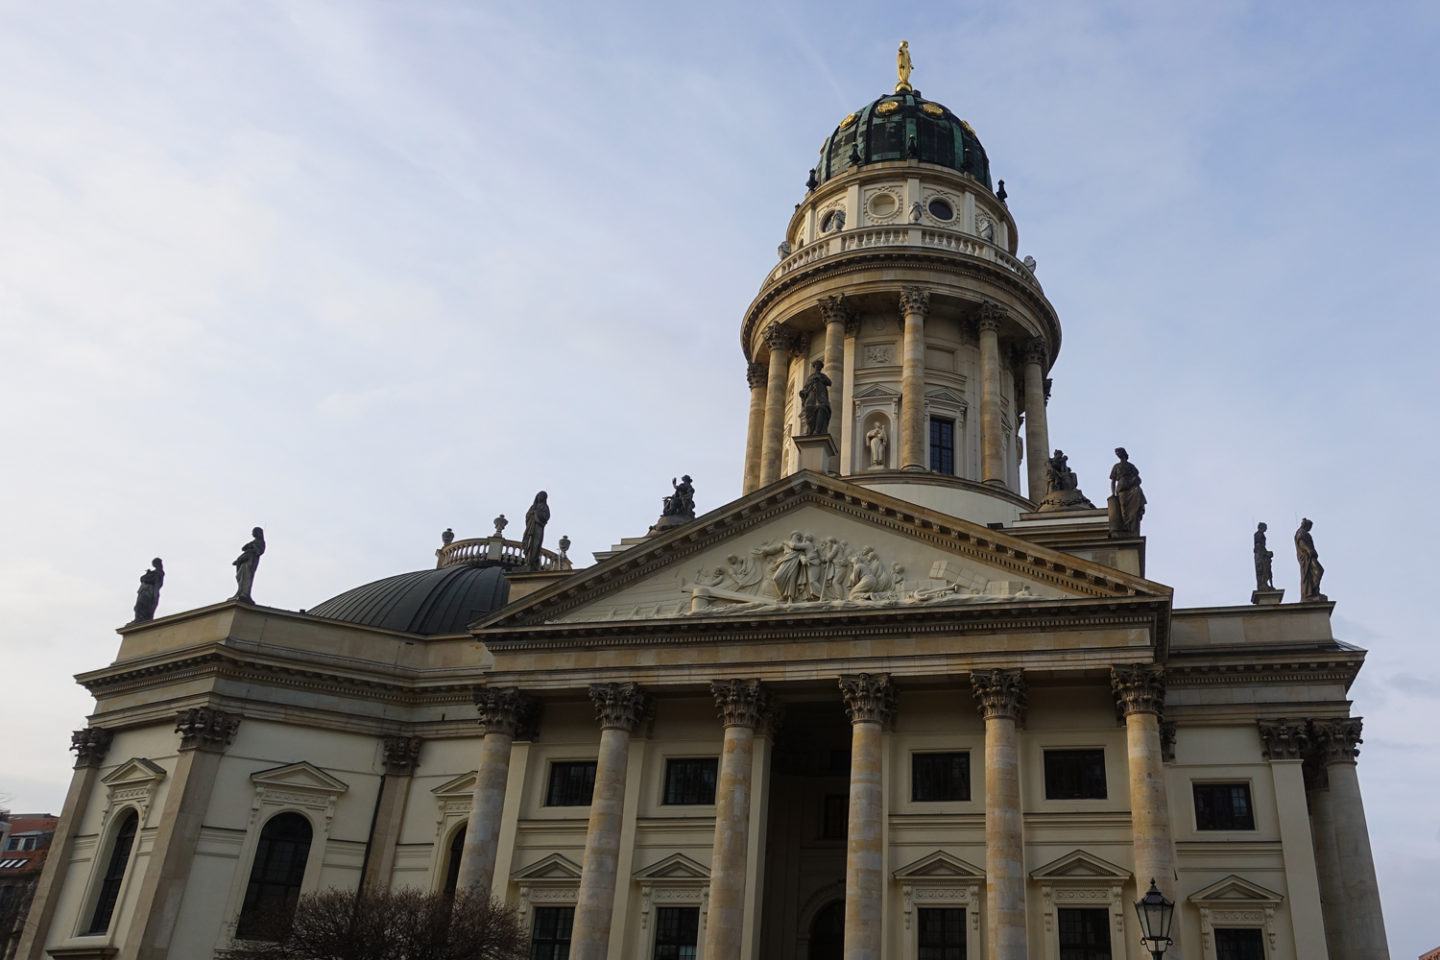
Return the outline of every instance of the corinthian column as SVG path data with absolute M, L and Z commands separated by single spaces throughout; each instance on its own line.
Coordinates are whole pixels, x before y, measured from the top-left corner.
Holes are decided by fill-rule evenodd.
M 1160 719 L 1166 687 L 1163 669 L 1159 664 L 1128 664 L 1111 668 L 1112 688 L 1126 725 L 1134 868 L 1138 892 L 1143 893 L 1151 878 L 1168 899 L 1180 904 L 1175 881 L 1175 867 L 1160 732 Z M 1180 958 L 1180 923 L 1171 928 L 1175 943 L 1165 953 L 1173 960 Z
M 1025 438 L 1029 498 L 1038 504 L 1047 493 L 1046 460 L 1049 450 L 1044 383 L 1044 366 L 1046 359 L 1046 348 L 1043 340 L 1037 337 L 1027 345 L 1023 355 L 1024 378 Z
M 860 674 L 841 676 L 840 687 L 852 728 L 852 747 L 846 873 L 846 888 L 843 960 L 880 960 L 883 941 L 883 861 L 882 838 L 883 789 L 882 776 L 882 731 L 894 716 L 895 690 L 888 674 Z
M 1017 726 L 1026 706 L 1027 695 L 1022 670 L 995 669 L 971 673 L 972 689 L 986 726 L 985 781 L 987 924 L 990 960 L 1027 960 L 1026 911 L 1022 821 L 1018 771 Z
M 1346 915 L 1342 875 L 1336 845 L 1327 776 L 1316 751 L 1312 749 L 1305 765 L 1307 796 L 1325 937 L 1329 960 L 1347 960 L 1345 941 Z
M 786 390 L 791 351 L 796 343 L 796 335 L 788 326 L 773 321 L 764 331 L 763 338 L 769 348 L 768 382 L 765 389 L 764 428 L 760 463 L 759 486 L 764 486 L 779 479 L 784 439 Z
M 484 897 L 490 894 L 493 882 L 512 745 L 522 726 L 532 724 L 535 718 L 535 703 L 514 687 L 495 688 L 480 686 L 473 693 L 478 722 L 483 732 L 471 811 L 466 830 L 457 882 L 457 890 L 472 890 Z
M 904 330 L 901 396 L 901 467 L 907 470 L 927 470 L 929 466 L 925 456 L 924 370 L 925 350 L 925 321 L 928 313 L 930 292 L 922 287 L 912 286 L 901 289 L 900 304 Z
M 1315 855 L 1305 800 L 1305 781 L 1302 767 L 1309 743 L 1308 724 L 1302 720 L 1262 720 L 1257 723 L 1263 754 L 1270 764 L 1274 785 L 1290 909 L 1290 917 L 1297 956 L 1326 960 L 1328 953 Z
M 982 305 L 978 324 L 981 386 L 981 478 L 984 482 L 1004 484 L 1005 470 L 1001 421 L 1000 374 L 1000 358 L 998 342 L 998 331 L 1005 314 L 1004 309 L 993 303 L 987 302 Z
M 749 363 L 747 369 L 747 380 L 750 390 L 749 415 L 748 419 L 746 453 L 742 493 L 747 494 L 760 487 L 761 459 L 765 419 L 767 367 L 759 363 Z
M 751 778 L 756 729 L 769 711 L 769 694 L 759 680 L 732 679 L 712 682 L 711 687 L 719 714 L 724 724 L 724 742 L 718 774 L 716 812 L 704 953 L 707 960 L 739 960 L 743 943 Z
M 853 313 L 843 295 L 823 297 L 819 302 L 825 324 L 824 371 L 832 380 L 829 396 L 832 412 L 828 430 L 838 450 L 841 445 L 844 425 L 847 421 L 844 403 L 844 356 L 846 328 Z M 841 473 L 850 472 L 848 468 Z
M 649 716 L 649 699 L 635 683 L 591 684 L 589 690 L 602 730 L 572 935 L 571 960 L 606 960 L 614 902 L 630 738 L 637 726 Z
M 1344 960 L 1390 960 L 1370 844 L 1356 768 L 1357 746 L 1361 743 L 1362 721 L 1360 717 L 1312 721 L 1312 730 L 1329 783 L 1330 809 L 1346 908 L 1344 928 Z

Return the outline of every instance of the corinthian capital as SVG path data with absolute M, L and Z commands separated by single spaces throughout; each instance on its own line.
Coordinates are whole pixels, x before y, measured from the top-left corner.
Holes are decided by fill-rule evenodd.
M 725 727 L 739 726 L 756 729 L 766 722 L 770 711 L 769 690 L 757 679 L 731 679 L 711 682 L 711 690 L 715 700 L 717 712 Z
M 923 319 L 928 313 L 930 298 L 930 291 L 924 287 L 916 286 L 902 287 L 900 294 L 900 310 L 902 317 L 917 314 Z
M 100 766 L 108 752 L 113 737 L 113 731 L 100 727 L 90 727 L 72 732 L 71 750 L 76 752 L 75 768 Z
M 223 752 L 231 743 L 241 720 L 241 715 L 208 707 L 184 709 L 178 713 L 175 731 L 180 734 L 180 750 L 202 749 L 213 752 Z
M 782 323 L 775 321 L 768 324 L 762 333 L 762 338 L 772 351 L 787 351 L 795 348 L 798 338 L 795 330 Z
M 1303 760 L 1308 752 L 1310 744 L 1310 733 L 1308 724 L 1301 720 L 1259 720 L 1258 727 L 1264 757 L 1268 760 Z
M 1019 669 L 997 669 L 975 671 L 971 675 L 972 692 L 977 701 L 979 711 L 984 719 L 1001 718 L 1019 721 L 1023 717 L 1027 704 L 1028 697 L 1023 671 Z
M 477 711 L 477 720 L 484 733 L 501 733 L 516 739 L 526 739 L 533 734 L 538 712 L 538 703 L 515 687 L 490 687 L 481 685 L 474 688 L 473 698 Z
M 1163 668 L 1160 664 L 1142 664 L 1113 665 L 1111 670 L 1112 690 L 1115 696 L 1118 710 L 1126 717 L 1139 713 L 1162 714 L 1165 696 L 1166 684 Z
M 997 331 L 1007 314 L 1004 308 L 997 304 L 986 300 L 981 306 L 979 315 L 978 328 L 982 331 Z
M 752 390 L 766 386 L 768 375 L 768 368 L 765 364 L 757 363 L 748 363 L 746 372 L 747 384 Z
M 867 674 L 843 675 L 839 681 L 847 715 L 853 724 L 867 722 L 888 725 L 893 718 L 895 708 L 896 692 L 889 674 Z
M 392 775 L 409 775 L 416 769 L 423 740 L 418 737 L 395 736 L 383 738 L 383 757 L 386 773 Z
M 645 720 L 649 717 L 651 706 L 650 698 L 634 682 L 618 683 L 590 684 L 589 693 L 595 708 L 596 716 L 603 729 L 619 729 L 631 733 Z
M 1045 342 L 1042 338 L 1032 338 L 1024 344 L 1020 352 L 1023 363 L 1040 365 L 1043 371 L 1047 358 L 1047 350 Z
M 1358 745 L 1363 742 L 1361 737 L 1362 727 L 1362 718 L 1337 718 L 1335 719 L 1313 720 L 1310 724 L 1310 733 L 1319 752 L 1320 761 L 1326 765 L 1337 763 L 1353 763 L 1359 754 Z
M 821 297 L 818 303 L 825 323 L 843 323 L 849 326 L 855 316 L 854 311 L 843 295 Z

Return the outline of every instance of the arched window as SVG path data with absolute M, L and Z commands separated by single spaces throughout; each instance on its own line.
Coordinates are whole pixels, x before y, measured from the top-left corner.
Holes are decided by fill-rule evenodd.
M 238 938 L 245 939 L 267 934 L 277 916 L 290 917 L 300 894 L 313 833 L 310 821 L 298 813 L 282 813 L 269 820 L 261 832 L 236 932 Z
M 116 830 L 106 868 L 103 876 L 90 923 L 85 931 L 86 935 L 103 935 L 108 931 L 120 890 L 131 856 L 138 827 L 138 814 L 131 808 L 123 814 Z
M 808 960 L 838 960 L 842 957 L 844 942 L 845 904 L 844 900 L 835 900 L 818 911 L 811 921 Z
M 449 846 L 444 891 L 447 896 L 452 896 L 456 893 L 464 843 L 467 830 L 467 825 L 462 825 L 456 832 Z

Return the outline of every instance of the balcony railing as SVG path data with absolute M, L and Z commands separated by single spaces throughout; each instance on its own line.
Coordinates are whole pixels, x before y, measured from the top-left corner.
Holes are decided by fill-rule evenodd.
M 525 557 L 523 543 L 494 536 L 488 538 L 456 540 L 436 551 L 438 568 L 488 561 L 495 562 L 509 570 L 516 570 L 525 568 Z M 541 548 L 539 570 L 544 571 L 572 570 L 571 561 L 564 554 Z
M 925 250 L 943 250 L 988 261 L 1011 272 L 1038 291 L 1042 289 L 1034 275 L 1023 263 L 994 244 L 968 234 L 918 225 L 889 225 L 858 228 L 839 232 L 822 238 L 790 254 L 775 267 L 762 286 L 767 286 L 800 269 L 827 258 L 855 251 L 891 247 Z

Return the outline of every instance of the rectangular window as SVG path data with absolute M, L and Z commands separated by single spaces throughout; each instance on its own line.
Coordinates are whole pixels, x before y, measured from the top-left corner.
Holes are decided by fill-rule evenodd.
M 697 953 L 699 907 L 659 907 L 656 912 L 656 935 L 653 960 L 695 960 Z
M 1216 928 L 1213 932 L 1217 960 L 1265 960 L 1265 956 L 1262 930 L 1258 928 Z
M 955 474 L 954 454 L 954 421 L 949 419 L 931 418 L 929 422 L 930 428 L 930 470 L 949 475 Z
M 1245 783 L 1194 783 L 1193 788 L 1197 830 L 1255 830 L 1249 785 Z
M 1110 920 L 1109 911 L 1103 908 L 1088 908 L 1072 909 L 1062 908 L 1057 910 L 1057 920 L 1060 960 L 1112 960 L 1109 925 Z
M 1079 749 L 1075 750 L 1044 750 L 1045 791 L 1047 799 L 1105 799 L 1107 795 L 1104 749 Z
M 923 908 L 918 910 L 918 960 L 966 960 L 965 916 L 966 912 L 963 908 Z
M 831 794 L 824 797 L 822 832 L 822 839 L 846 839 L 848 834 L 848 794 Z
M 531 942 L 531 960 L 568 960 L 574 914 L 574 907 L 536 907 Z
M 666 760 L 664 801 L 665 805 L 709 805 L 715 802 L 716 783 L 718 763 L 716 758 L 671 758 Z
M 912 755 L 912 800 L 918 802 L 966 801 L 970 799 L 969 753 L 965 752 L 946 753 L 918 753 Z
M 595 761 L 577 761 L 551 763 L 546 805 L 551 806 L 586 806 L 590 804 L 594 786 L 595 774 L 597 765 Z

